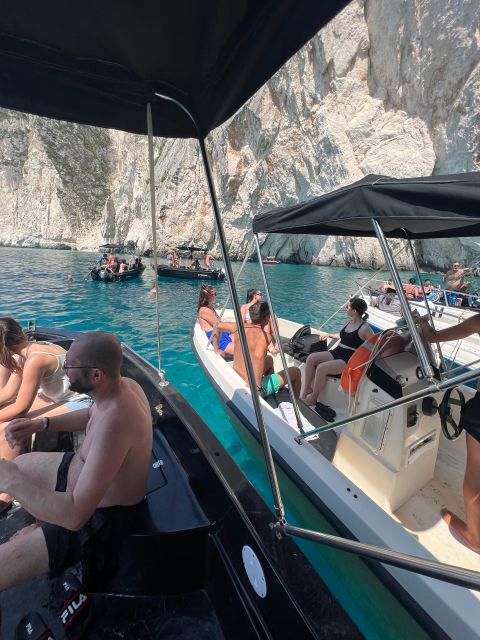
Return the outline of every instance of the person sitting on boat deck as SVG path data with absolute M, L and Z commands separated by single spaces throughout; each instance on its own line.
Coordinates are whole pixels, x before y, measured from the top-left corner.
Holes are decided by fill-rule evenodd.
M 461 301 L 461 296 L 454 292 L 462 293 L 468 289 L 468 284 L 464 278 L 465 274 L 471 273 L 471 268 L 462 268 L 459 261 L 454 261 L 452 264 L 452 269 L 449 270 L 444 274 L 442 282 L 443 289 L 446 290 L 445 294 L 448 304 L 452 306 L 456 305 L 459 300 Z
M 284 370 L 274 373 L 272 356 L 266 353 L 272 338 L 270 330 L 270 310 L 267 302 L 257 302 L 250 307 L 251 324 L 245 324 L 245 331 L 257 387 L 261 396 L 265 398 L 276 393 L 287 384 L 287 378 Z M 248 379 L 240 340 L 235 340 L 233 368 L 248 384 Z M 288 368 L 288 372 L 295 397 L 299 397 L 301 382 L 301 373 L 299 367 L 293 366 Z M 236 323 L 222 323 L 218 327 L 236 330 Z
M 108 273 L 117 273 L 119 270 L 119 262 L 117 256 L 111 255 L 109 259 L 108 263 L 105 268 L 105 272 Z
M 250 310 L 251 307 L 258 302 L 261 302 L 263 295 L 261 291 L 255 288 L 252 288 L 247 291 L 246 299 L 246 303 L 240 307 L 241 316 L 245 323 L 249 324 L 251 323 Z M 269 327 L 269 331 L 272 336 L 272 340 L 269 344 L 268 349 L 270 353 L 275 354 L 279 352 L 279 349 L 276 343 L 274 336 L 273 328 L 271 324 L 271 318 L 270 320 Z
M 421 289 L 416 283 L 416 279 L 413 277 L 409 279 L 409 283 L 404 285 L 403 286 L 404 291 L 408 299 L 413 299 L 415 300 L 420 297 L 421 293 Z
M 437 287 L 433 285 L 432 284 L 430 279 L 425 279 L 423 282 L 423 287 L 425 294 L 427 300 L 432 301 L 436 301 L 440 298 L 439 297 L 438 287 Z
M 376 302 L 376 306 L 382 311 L 400 316 L 401 314 L 401 304 L 399 299 L 396 293 L 396 289 L 392 286 L 387 286 L 385 289 L 385 293 L 378 296 Z
M 119 273 L 124 273 L 122 272 L 128 271 L 128 265 L 126 261 L 126 259 L 122 259 L 119 268 Z
M 20 447 L 10 448 L 5 441 L 5 428 L 7 422 L 17 417 L 26 415 L 32 408 L 38 414 L 48 412 L 58 404 L 72 396 L 67 377 L 62 369 L 66 353 L 65 349 L 55 344 L 30 342 L 19 324 L 13 318 L 3 317 L 0 321 L 0 367 L 3 384 L 0 390 L 0 457 L 12 461 L 22 452 Z M 11 505 L 11 498 L 0 491 L 0 513 Z
M 199 261 L 198 258 L 194 258 L 192 257 L 190 262 L 187 268 L 192 269 L 190 268 L 194 268 L 196 270 L 202 269 Z
M 120 342 L 110 334 L 95 332 L 85 334 L 73 342 L 64 365 L 73 391 L 87 393 L 95 401 L 91 407 L 51 418 L 47 428 L 52 431 L 74 432 L 86 429 L 86 437 L 77 453 L 28 453 L 20 456 L 15 463 L 0 459 L 0 491 L 10 492 L 39 523 L 28 527 L 0 546 L 0 591 L 30 580 L 49 571 L 55 577 L 80 560 L 90 563 L 105 555 L 105 547 L 129 534 L 145 508 L 145 496 L 152 449 L 152 422 L 149 404 L 143 390 L 135 381 L 121 376 L 122 351 Z M 20 448 L 33 434 L 44 430 L 42 419 L 16 419 L 7 426 L 6 437 L 11 447 Z
M 202 284 L 200 290 L 197 311 L 197 319 L 201 328 L 206 334 L 209 339 L 212 337 L 214 327 L 219 324 L 219 317 L 213 306 L 216 296 L 216 292 L 213 286 Z M 230 355 L 234 355 L 234 344 L 229 332 L 225 331 L 219 336 L 215 332 L 212 343 L 215 351 L 221 355 L 225 354 Z
M 463 484 L 463 495 L 466 518 L 466 522 L 447 509 L 441 509 L 442 517 L 453 533 L 467 546 L 475 552 L 480 553 L 480 381 L 477 381 L 477 388 L 475 396 L 466 403 L 462 411 L 459 426 L 466 431 L 467 460 Z M 480 315 L 475 315 L 457 324 L 442 330 L 434 330 L 430 325 L 426 317 L 417 320 L 422 330 L 422 334 L 428 342 L 439 342 L 460 340 L 476 333 L 480 333 Z
M 213 256 L 209 253 L 207 252 L 204 259 L 204 264 L 206 269 L 210 269 L 211 267 L 211 263 L 213 260 Z
M 346 305 L 346 312 L 350 319 L 338 333 L 321 335 L 319 340 L 325 340 L 329 338 L 340 339 L 340 344 L 331 350 L 309 354 L 306 360 L 303 391 L 300 397 L 308 406 L 314 406 L 320 393 L 326 385 L 327 376 L 341 374 L 353 352 L 373 335 L 373 331 L 367 323 L 368 314 L 366 313 L 367 303 L 362 298 L 352 297 Z

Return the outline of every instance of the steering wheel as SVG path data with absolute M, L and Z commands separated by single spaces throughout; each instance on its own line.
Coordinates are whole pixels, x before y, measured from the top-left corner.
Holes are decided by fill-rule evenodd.
M 442 400 L 438 408 L 443 433 L 447 439 L 452 441 L 458 438 L 462 431 L 462 427 L 454 420 L 452 413 L 452 405 L 460 405 L 461 413 L 465 405 L 465 397 L 458 387 L 452 387 L 446 391 Z M 458 399 L 451 399 L 451 395 L 454 390 L 458 395 Z

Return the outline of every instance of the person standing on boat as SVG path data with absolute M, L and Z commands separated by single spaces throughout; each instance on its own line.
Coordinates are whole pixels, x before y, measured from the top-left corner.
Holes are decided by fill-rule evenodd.
M 466 431 L 467 460 L 463 484 L 463 494 L 466 518 L 466 523 L 454 513 L 445 508 L 441 510 L 442 517 L 452 532 L 462 540 L 464 544 L 474 551 L 480 554 L 480 381 L 478 381 L 476 395 L 466 403 L 462 411 L 459 426 Z M 460 340 L 476 333 L 480 333 L 480 315 L 475 315 L 449 328 L 437 331 L 431 327 L 426 317 L 419 319 L 418 323 L 422 330 L 422 334 L 427 341 L 432 343 L 439 342 Z
M 215 288 L 209 285 L 202 284 L 200 291 L 197 309 L 197 319 L 201 328 L 206 334 L 209 339 L 211 338 L 215 327 L 219 324 L 219 318 L 217 313 L 213 306 L 216 298 L 216 293 Z M 225 354 L 230 355 L 234 355 L 234 345 L 233 340 L 229 332 L 225 330 L 219 337 L 216 331 L 213 337 L 213 345 L 215 352 L 221 355 Z
M 55 577 L 80 560 L 88 564 L 104 558 L 107 544 L 114 547 L 134 529 L 136 520 L 142 516 L 152 449 L 152 420 L 149 404 L 141 387 L 131 379 L 121 377 L 122 350 L 120 342 L 110 334 L 95 332 L 85 334 L 73 342 L 64 365 L 72 390 L 89 395 L 95 401 L 91 407 L 51 418 L 46 426 L 48 430 L 74 432 L 86 429 L 86 437 L 77 453 L 30 453 L 20 456 L 15 463 L 0 459 L 0 491 L 11 493 L 36 520 L 37 524 L 24 529 L 0 547 L 0 591 L 28 581 L 47 572 Z M 19 448 L 36 433 L 45 429 L 43 419 L 17 419 L 8 424 L 6 436 L 11 447 Z
M 468 284 L 464 279 L 465 274 L 471 273 L 471 268 L 462 268 L 459 261 L 454 261 L 451 269 L 446 272 L 443 277 L 442 285 L 445 290 L 445 295 L 449 305 L 454 306 L 456 303 L 459 296 L 454 292 L 465 292 L 468 288 Z
M 207 252 L 204 259 L 204 264 L 206 269 L 211 269 L 211 263 L 213 260 L 213 256 L 208 252 Z
M 5 428 L 8 421 L 27 414 L 31 409 L 35 409 L 37 414 L 51 410 L 55 405 L 72 397 L 68 379 L 62 368 L 66 353 L 65 349 L 55 344 L 30 342 L 19 324 L 13 318 L 3 317 L 0 321 L 0 366 L 3 385 L 0 391 L 0 458 L 14 460 L 22 451 L 20 447 L 10 448 L 5 439 Z M 0 491 L 0 513 L 11 505 L 11 497 Z
M 300 397 L 307 405 L 312 406 L 316 405 L 319 394 L 325 387 L 328 375 L 340 375 L 349 359 L 353 355 L 354 351 L 373 335 L 373 331 L 367 323 L 368 314 L 366 313 L 367 303 L 361 298 L 355 297 L 350 299 L 346 306 L 347 315 L 351 318 L 338 333 L 320 335 L 320 340 L 331 338 L 341 342 L 332 350 L 309 354 L 306 362 L 303 386 L 303 390 Z
M 268 346 L 271 342 L 272 336 L 270 329 L 270 311 L 267 302 L 257 302 L 250 307 L 251 323 L 245 325 L 245 331 L 257 387 L 261 396 L 265 398 L 276 393 L 287 384 L 287 378 L 284 371 L 274 372 L 273 367 L 273 358 L 267 354 Z M 241 345 L 239 340 L 235 340 L 233 368 L 248 384 L 248 379 Z M 296 398 L 300 395 L 301 377 L 300 369 L 296 366 L 287 368 L 292 386 L 292 391 Z M 221 323 L 221 328 L 230 326 L 231 331 L 236 329 L 236 323 Z

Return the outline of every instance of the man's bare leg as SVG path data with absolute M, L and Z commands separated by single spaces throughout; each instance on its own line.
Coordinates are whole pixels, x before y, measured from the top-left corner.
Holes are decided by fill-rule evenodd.
M 467 461 L 464 479 L 463 488 L 466 517 L 466 523 L 458 517 L 458 516 L 446 509 L 442 509 L 442 517 L 454 534 L 460 538 L 463 543 L 475 552 L 480 553 L 480 442 L 468 434 L 466 434 L 467 452 Z
M 0 591 L 29 581 L 36 577 L 49 572 L 48 552 L 43 531 L 39 526 L 33 529 L 31 528 L 22 535 L 17 536 L 0 546 Z
M 15 534 L 10 540 L 0 546 L 0 591 L 26 582 L 49 571 L 48 552 L 42 529 L 37 525 L 29 525 Z M 52 490 L 55 488 L 58 468 L 64 453 L 48 453 L 34 452 L 21 455 L 15 460 L 15 464 L 35 483 Z

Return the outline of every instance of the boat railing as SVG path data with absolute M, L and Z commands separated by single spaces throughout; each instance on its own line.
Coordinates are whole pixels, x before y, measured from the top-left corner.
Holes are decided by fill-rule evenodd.
M 440 286 L 434 286 L 434 292 L 438 294 L 438 299 L 434 300 L 427 297 L 426 301 L 434 305 L 440 305 L 445 308 L 461 309 L 466 311 L 469 309 L 476 308 L 475 304 L 480 305 L 480 296 L 475 292 L 461 291 L 457 291 L 446 289 Z M 379 286 L 386 284 L 385 278 L 379 278 L 357 277 L 355 281 L 362 296 L 371 296 L 376 294 L 369 285 L 376 284 Z M 470 304 L 465 307 L 454 303 L 458 300 L 462 302 L 465 298 L 470 299 Z M 414 300 L 409 300 L 410 303 L 419 303 L 421 304 L 425 302 L 424 296 Z M 443 314 L 453 318 L 457 318 L 457 316 L 444 311 Z
M 470 589 L 480 591 L 480 572 L 404 553 L 343 537 L 305 529 L 292 525 L 284 521 L 279 521 L 274 525 L 278 532 L 308 540 L 351 553 L 364 558 L 376 561 L 402 569 Z
M 301 445 L 306 438 L 328 431 L 342 427 L 362 419 L 409 403 L 423 398 L 433 393 L 437 393 L 454 387 L 460 384 L 465 384 L 480 377 L 480 371 L 469 371 L 449 379 L 436 382 L 426 388 L 391 401 L 379 406 L 357 414 L 353 414 L 345 418 L 302 433 L 295 437 L 295 441 Z

